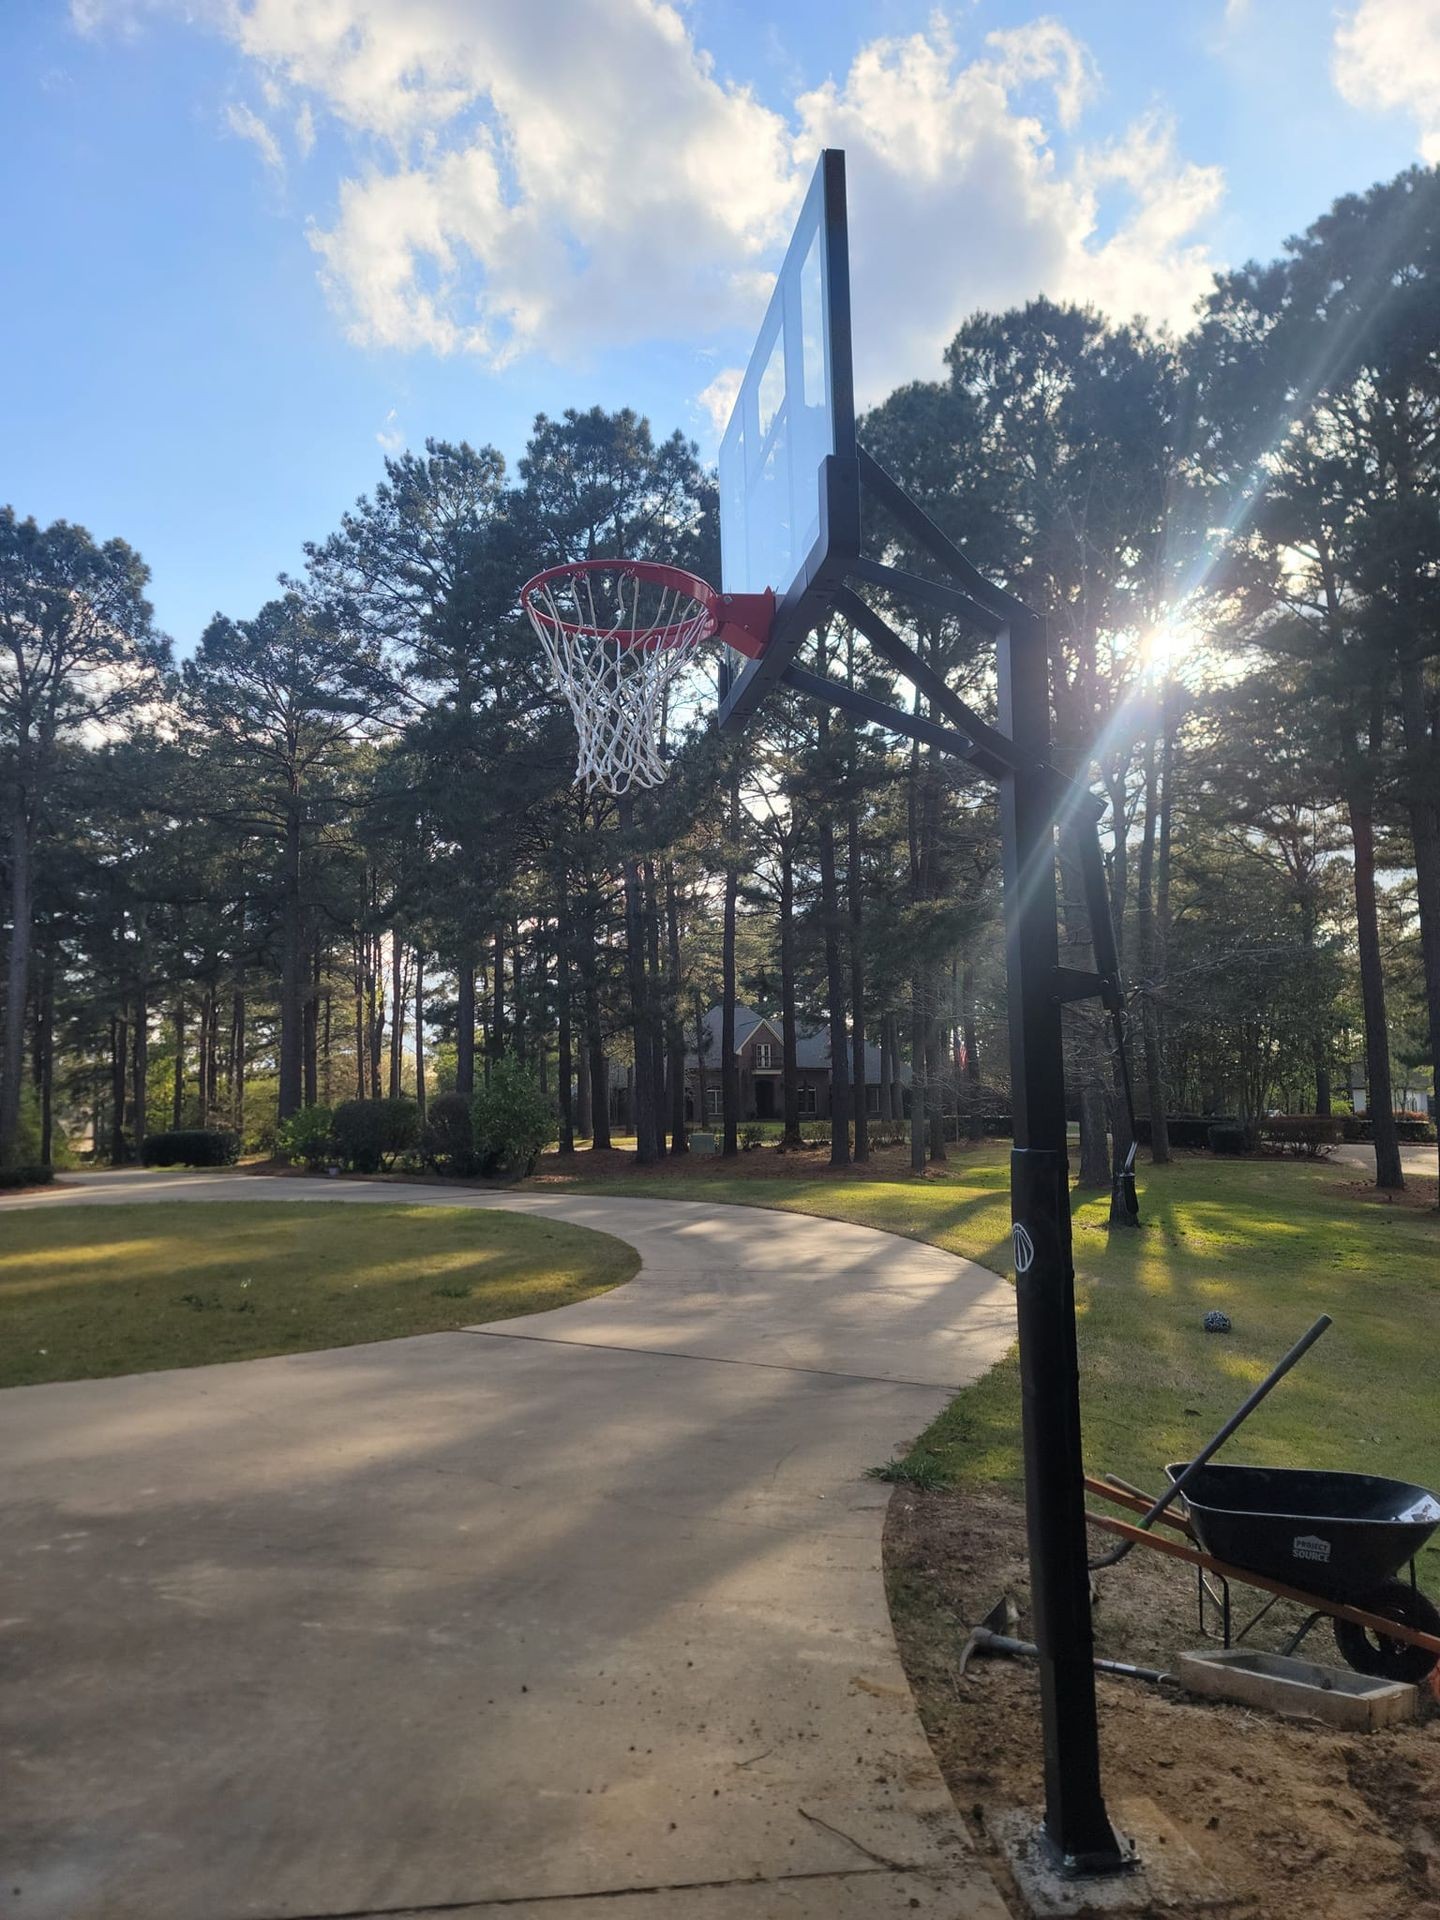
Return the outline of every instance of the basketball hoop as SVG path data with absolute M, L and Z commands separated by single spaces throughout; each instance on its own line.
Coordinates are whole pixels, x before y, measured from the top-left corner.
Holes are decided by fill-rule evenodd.
M 662 783 L 668 770 L 661 750 L 670 690 L 683 677 L 703 643 L 713 638 L 755 657 L 763 650 L 773 608 L 773 594 L 725 596 L 686 570 L 655 562 L 597 559 L 559 565 L 534 576 L 522 589 L 521 600 L 574 720 L 579 744 L 577 780 L 590 790 L 598 787 L 614 795 Z

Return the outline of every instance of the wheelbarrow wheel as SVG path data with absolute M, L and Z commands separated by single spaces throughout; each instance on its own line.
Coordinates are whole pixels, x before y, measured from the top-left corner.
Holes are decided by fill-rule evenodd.
M 1338 1618 L 1333 1621 L 1334 1636 L 1342 1657 L 1354 1670 L 1372 1676 L 1414 1684 L 1424 1680 L 1437 1665 L 1437 1656 L 1423 1647 L 1373 1632 L 1357 1623 Z M 1403 1580 L 1393 1579 L 1356 1604 L 1365 1610 L 1420 1631 L 1440 1636 L 1440 1612 L 1427 1597 Z

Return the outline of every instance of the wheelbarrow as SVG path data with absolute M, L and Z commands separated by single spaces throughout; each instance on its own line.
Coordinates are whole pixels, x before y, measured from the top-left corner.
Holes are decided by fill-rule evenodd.
M 1207 1604 L 1219 1609 L 1224 1646 L 1245 1638 L 1281 1598 L 1306 1606 L 1309 1616 L 1283 1649 L 1291 1654 L 1321 1617 L 1330 1617 L 1339 1653 L 1358 1672 L 1402 1681 L 1421 1682 L 1440 1664 L 1440 1612 L 1418 1587 L 1414 1559 L 1440 1523 L 1440 1501 L 1428 1489 L 1403 1481 L 1361 1473 L 1212 1463 L 1212 1455 L 1330 1323 L 1322 1317 L 1193 1461 L 1168 1465 L 1170 1489 L 1157 1499 L 1111 1476 L 1084 1479 L 1090 1493 L 1142 1514 L 1139 1524 L 1087 1511 L 1090 1524 L 1121 1537 L 1124 1544 L 1095 1566 L 1111 1565 L 1138 1544 L 1196 1566 L 1201 1629 L 1207 1631 Z M 1229 1597 L 1231 1581 L 1269 1592 L 1270 1599 L 1236 1631 Z M 1178 1499 L 1183 1512 L 1167 1511 Z

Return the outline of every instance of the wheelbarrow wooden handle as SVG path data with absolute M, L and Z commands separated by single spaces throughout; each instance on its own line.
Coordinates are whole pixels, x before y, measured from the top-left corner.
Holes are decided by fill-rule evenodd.
M 1090 1475 L 1085 1475 L 1082 1482 L 1087 1490 L 1118 1505 L 1140 1513 L 1149 1513 L 1155 1504 L 1153 1496 L 1110 1479 L 1098 1479 Z M 1153 1524 L 1169 1528 L 1190 1539 L 1194 1538 L 1193 1530 L 1187 1519 L 1167 1511 L 1156 1516 Z
M 1227 1579 L 1264 1590 L 1335 1618 L 1345 1619 L 1372 1632 L 1414 1645 L 1440 1657 L 1440 1637 L 1349 1605 L 1297 1589 L 1250 1570 L 1218 1561 L 1197 1547 L 1150 1532 L 1120 1519 L 1087 1511 L 1086 1518 L 1090 1524 L 1128 1540 L 1204 1568 Z

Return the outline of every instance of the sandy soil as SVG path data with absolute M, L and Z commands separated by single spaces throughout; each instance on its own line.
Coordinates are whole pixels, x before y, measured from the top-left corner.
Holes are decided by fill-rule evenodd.
M 1155 1802 L 1253 1920 L 1440 1920 L 1440 1708 L 1425 1694 L 1420 1723 L 1362 1738 L 1232 1707 L 1187 1701 L 1172 1689 L 1098 1677 L 1107 1798 L 1113 1806 L 1133 1794 Z M 965 1678 L 955 1676 L 955 1657 L 968 1629 L 1007 1591 L 1021 1606 L 1020 1637 L 1029 1637 L 1023 1513 L 1018 1503 L 989 1491 L 934 1492 L 899 1486 L 891 1503 L 886 1534 L 886 1565 L 897 1637 L 932 1745 L 978 1844 L 994 1857 L 987 1824 L 999 1810 L 1040 1805 L 1038 1690 L 1033 1664 L 995 1659 L 973 1660 Z M 1101 1576 L 1096 1625 L 1100 1653 L 1165 1669 L 1179 1650 L 1200 1644 L 1190 1571 L 1139 1551 Z M 1276 1647 L 1302 1615 L 1277 1606 L 1257 1642 Z M 1305 1645 L 1310 1657 L 1340 1663 L 1323 1624 Z M 1200 1911 L 1166 1908 L 1182 1920 Z

